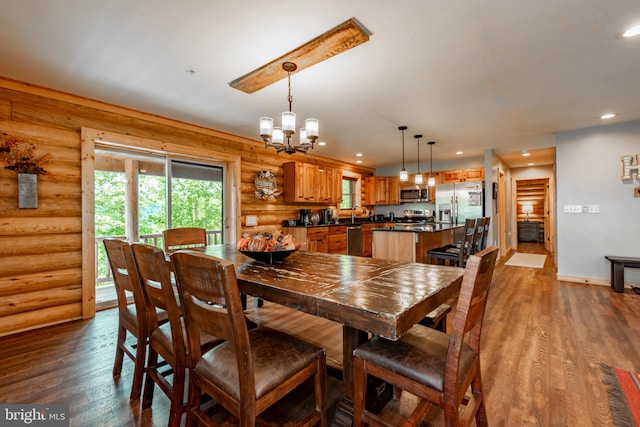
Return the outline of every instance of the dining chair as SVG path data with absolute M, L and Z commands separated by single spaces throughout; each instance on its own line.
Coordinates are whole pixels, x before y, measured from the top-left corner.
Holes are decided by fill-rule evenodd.
M 170 263 L 167 259 L 163 250 L 151 245 L 140 243 L 133 243 L 131 247 L 139 273 L 141 285 L 144 292 L 149 322 L 149 346 L 142 403 L 142 409 L 149 408 L 152 404 L 155 386 L 159 387 L 171 401 L 168 426 L 179 426 L 184 410 L 184 392 L 188 353 L 186 347 L 186 341 L 181 309 L 179 305 L 179 296 L 171 281 Z M 207 348 L 217 345 L 222 341 L 212 336 L 204 336 L 201 344 Z M 159 321 L 156 310 L 163 310 L 167 313 L 169 321 L 163 325 Z
M 244 317 L 234 265 L 230 262 L 200 253 L 177 252 L 171 256 L 178 285 L 181 290 L 182 304 L 187 331 L 187 339 L 191 356 L 189 360 L 188 425 L 194 422 L 200 425 L 213 425 L 201 405 L 201 392 L 205 393 L 236 417 L 240 426 L 253 426 L 261 414 L 283 397 L 309 379 L 314 378 L 315 409 L 308 414 L 293 413 L 297 418 L 295 425 L 326 425 L 326 359 L 325 350 L 286 333 L 262 326 L 248 330 Z M 198 344 L 203 331 L 226 341 L 207 351 L 201 350 Z M 303 399 L 299 393 L 294 395 L 297 401 Z M 282 425 L 293 425 L 282 419 Z
M 206 229 L 194 227 L 180 227 L 178 228 L 172 228 L 163 231 L 163 243 L 164 251 L 169 255 L 176 250 L 188 248 L 190 249 L 199 248 L 204 248 L 207 244 L 207 240 Z
M 434 262 L 437 264 L 447 264 L 460 267 L 464 267 L 468 256 L 472 251 L 473 247 L 473 240 L 475 236 L 476 224 L 477 223 L 476 219 L 466 219 L 462 237 L 460 241 L 440 247 L 431 249 L 427 252 L 427 262 L 430 263 Z
M 483 226 L 482 224 L 483 230 L 482 239 L 480 244 L 479 245 L 479 250 L 483 249 L 487 246 L 487 242 L 489 229 L 491 218 L 492 217 L 484 217 L 483 220 Z
M 379 425 L 397 425 L 397 419 L 390 423 L 365 409 L 367 377 L 371 375 L 392 384 L 395 389 L 406 390 L 420 400 L 404 425 L 418 425 L 432 404 L 443 408 L 446 427 L 468 425 L 474 419 L 478 427 L 488 425 L 481 379 L 480 358 L 480 342 L 484 312 L 498 252 L 497 246 L 492 246 L 469 257 L 465 270 L 452 326 L 452 332 L 448 334 L 429 328 L 415 326 L 395 342 L 376 337 L 354 350 L 354 426 L 361 427 L 365 423 Z
M 148 323 L 145 311 L 145 304 L 143 292 L 131 247 L 126 241 L 113 238 L 108 238 L 103 241 L 112 274 L 118 305 L 118 330 L 116 346 L 116 352 L 113 370 L 113 378 L 120 378 L 125 353 L 134 363 L 134 368 L 130 397 L 133 401 L 140 399 L 144 373 L 148 334 Z M 135 343 L 130 343 L 127 336 L 129 334 L 135 339 Z

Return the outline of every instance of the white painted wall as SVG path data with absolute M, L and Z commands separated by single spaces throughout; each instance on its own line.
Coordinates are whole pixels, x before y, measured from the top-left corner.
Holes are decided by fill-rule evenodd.
M 556 147 L 557 209 L 557 257 L 558 277 L 569 276 L 610 280 L 610 263 L 604 259 L 604 255 L 612 255 L 640 257 L 640 199 L 633 196 L 633 187 L 640 187 L 640 182 L 634 178 L 633 182 L 621 181 L 622 169 L 621 155 L 640 155 L 640 120 L 558 133 Z M 600 214 L 574 214 L 564 213 L 564 205 L 584 205 L 599 204 Z M 640 269 L 625 269 L 625 282 L 640 283 Z

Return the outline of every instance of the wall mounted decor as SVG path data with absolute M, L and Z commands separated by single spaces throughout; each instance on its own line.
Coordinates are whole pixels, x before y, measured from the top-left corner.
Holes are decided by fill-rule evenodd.
M 256 187 L 255 196 L 256 198 L 267 201 L 275 201 L 277 197 L 281 194 L 277 187 L 276 181 L 276 177 L 274 173 L 270 171 L 258 171 L 256 175 L 254 182 Z
M 18 173 L 18 207 L 31 209 L 38 207 L 37 174 L 47 174 L 44 168 L 50 161 L 50 152 L 38 158 L 35 156 L 36 144 L 27 139 L 10 135 L 4 132 L 0 132 L 0 160 L 6 163 L 5 169 L 9 169 Z

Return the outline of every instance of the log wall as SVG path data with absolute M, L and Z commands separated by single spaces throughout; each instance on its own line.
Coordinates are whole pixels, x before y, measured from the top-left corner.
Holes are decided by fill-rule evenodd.
M 162 142 L 181 149 L 184 155 L 194 151 L 211 153 L 211 158 L 240 156 L 239 211 L 238 217 L 243 227 L 245 215 L 257 215 L 259 225 L 241 231 L 277 230 L 283 220 L 298 217 L 299 208 L 321 209 L 328 206 L 284 203 L 281 195 L 274 203 L 256 199 L 254 181 L 256 171 L 269 170 L 275 172 L 280 192 L 283 187 L 283 162 L 302 161 L 350 171 L 365 176 L 373 175 L 374 170 L 310 154 L 276 155 L 273 149 L 266 149 L 260 142 L 181 122 L 7 79 L 0 78 L 0 131 L 31 138 L 38 144 L 37 157 L 50 152 L 53 160 L 46 168 L 47 174 L 38 176 L 38 209 L 18 209 L 17 177 L 15 172 L 0 168 L 0 336 L 94 315 L 95 310 L 85 308 L 93 305 L 93 281 L 83 278 L 83 229 L 93 221 L 83 220 L 82 194 L 83 190 L 81 148 L 82 128 L 90 128 Z

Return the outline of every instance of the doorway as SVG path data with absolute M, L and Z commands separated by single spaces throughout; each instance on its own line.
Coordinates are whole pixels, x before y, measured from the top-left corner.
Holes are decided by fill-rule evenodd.
M 515 181 L 515 191 L 514 208 L 515 218 L 517 226 L 516 231 L 516 238 L 518 243 L 525 242 L 542 243 L 546 251 L 553 252 L 554 244 L 554 220 L 553 206 L 551 202 L 552 198 L 552 189 L 550 183 L 550 178 L 538 178 L 534 179 L 520 179 Z

